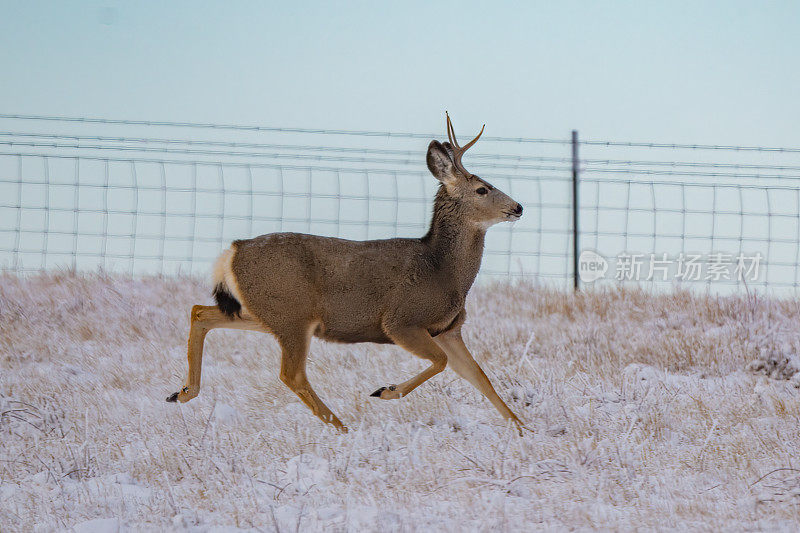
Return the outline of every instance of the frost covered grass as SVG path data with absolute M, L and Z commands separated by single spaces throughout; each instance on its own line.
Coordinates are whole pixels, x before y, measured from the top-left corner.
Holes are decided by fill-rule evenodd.
M 333 531 L 598 529 L 797 530 L 800 520 L 800 403 L 797 389 L 800 346 L 800 302 L 741 296 L 725 297 L 615 290 L 570 294 L 525 284 L 478 286 L 470 294 L 465 339 L 500 393 L 533 430 L 519 438 L 483 397 L 448 369 L 400 401 L 385 401 L 368 397 L 378 386 L 403 380 L 420 370 L 425 363 L 392 346 L 313 343 L 308 373 L 313 386 L 352 431 L 342 436 L 320 422 L 278 379 L 278 347 L 269 335 L 216 329 L 207 336 L 201 396 L 185 405 L 166 404 L 164 398 L 184 381 L 189 306 L 209 302 L 207 282 L 183 278 L 127 279 L 97 275 L 48 274 L 24 278 L 5 274 L 0 282 L 0 531 L 71 529 L 78 531 L 198 530 Z

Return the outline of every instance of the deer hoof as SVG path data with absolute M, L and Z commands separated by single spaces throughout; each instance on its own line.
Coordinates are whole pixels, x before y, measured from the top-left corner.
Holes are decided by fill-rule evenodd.
M 396 391 L 396 385 L 392 385 L 388 387 L 382 387 L 377 390 L 370 395 L 372 397 L 376 397 L 387 400 L 392 399 L 398 399 L 402 397 L 400 393 Z
M 175 402 L 179 402 L 184 403 L 192 399 L 197 396 L 198 392 L 197 389 L 190 391 L 189 387 L 184 387 L 178 392 L 174 393 L 168 397 L 167 397 L 166 401 L 171 403 Z

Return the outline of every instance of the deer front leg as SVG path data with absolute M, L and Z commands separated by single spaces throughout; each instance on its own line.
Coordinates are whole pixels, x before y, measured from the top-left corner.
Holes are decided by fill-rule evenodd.
M 383 399 L 398 399 L 405 396 L 427 380 L 444 370 L 447 364 L 447 355 L 437 344 L 426 330 L 422 328 L 399 328 L 391 330 L 385 327 L 386 333 L 394 343 L 421 358 L 431 361 L 431 365 L 418 375 L 398 385 L 391 385 L 387 387 L 382 387 L 371 394 L 371 396 Z
M 458 327 L 450 331 L 441 334 L 433 339 L 447 354 L 447 362 L 457 374 L 468 381 L 482 393 L 494 406 L 505 419 L 513 421 L 521 432 L 522 422 L 509 408 L 496 392 L 490 381 L 468 350 L 461 336 L 461 328 Z

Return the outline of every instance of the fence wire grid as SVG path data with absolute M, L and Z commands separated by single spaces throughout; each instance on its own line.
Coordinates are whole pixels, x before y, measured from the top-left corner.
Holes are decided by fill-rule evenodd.
M 0 268 L 20 273 L 60 268 L 150 274 L 204 274 L 229 241 L 279 231 L 294 231 L 354 239 L 422 236 L 428 227 L 437 182 L 425 168 L 425 151 L 434 134 L 310 129 L 1 114 L 0 119 Z M 499 224 L 488 231 L 481 277 L 529 277 L 568 287 L 575 277 L 575 234 L 579 252 L 589 250 L 608 261 L 607 283 L 624 278 L 657 286 L 761 287 L 796 292 L 800 279 L 800 149 L 747 146 L 726 146 L 484 136 L 467 156 L 467 167 L 509 194 L 526 208 L 520 222 Z M 720 255 L 730 262 L 744 255 L 761 258 L 754 279 L 703 274 L 696 279 L 677 279 L 680 260 L 693 255 L 707 262 Z M 627 278 L 621 266 L 631 255 L 644 261 L 639 278 Z M 651 265 L 655 258 L 674 260 L 668 275 L 653 276 Z M 573 173 L 577 174 L 577 233 L 574 226 Z

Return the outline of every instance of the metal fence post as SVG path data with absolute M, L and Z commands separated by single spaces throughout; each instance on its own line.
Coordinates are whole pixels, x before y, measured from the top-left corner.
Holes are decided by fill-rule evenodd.
M 578 134 L 577 130 L 572 130 L 572 193 L 573 235 L 573 285 L 575 291 L 579 290 L 579 208 L 578 183 L 579 164 L 578 153 Z

